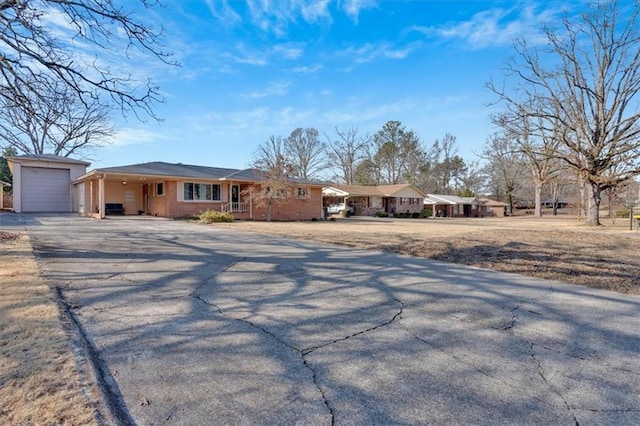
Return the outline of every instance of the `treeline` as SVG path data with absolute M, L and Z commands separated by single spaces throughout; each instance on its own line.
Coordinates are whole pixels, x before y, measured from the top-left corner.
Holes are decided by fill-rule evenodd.
M 311 180 L 322 180 L 353 185 L 377 185 L 410 183 L 426 193 L 469 195 L 482 191 L 486 178 L 477 161 L 467 161 L 458 154 L 456 136 L 447 133 L 442 139 L 437 139 L 430 145 L 424 145 L 413 130 L 408 130 L 400 121 L 388 121 L 373 135 L 361 135 L 358 128 L 336 129 L 333 134 L 320 135 L 315 128 L 296 128 L 288 137 L 272 136 L 256 149 L 252 166 L 264 170 L 283 169 L 288 176 Z

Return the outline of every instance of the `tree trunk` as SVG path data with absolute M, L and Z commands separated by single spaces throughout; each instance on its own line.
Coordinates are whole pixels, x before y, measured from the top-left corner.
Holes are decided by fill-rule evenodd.
M 507 192 L 507 215 L 510 216 L 512 215 L 513 211 L 513 195 L 511 191 Z
M 271 199 L 268 199 L 267 204 L 267 221 L 270 222 L 271 220 L 271 211 L 272 203 Z
M 535 184 L 535 209 L 534 216 L 537 217 L 542 217 L 542 207 L 541 203 L 542 189 L 542 182 L 536 179 Z
M 586 217 L 586 226 L 600 226 L 599 217 L 599 212 L 601 197 L 601 190 L 598 184 L 593 183 L 589 183 L 588 188 L 588 197 Z
M 580 192 L 579 215 L 579 219 L 581 219 L 587 215 L 587 210 L 586 206 L 587 196 L 586 184 L 584 180 L 582 178 L 578 178 L 580 179 L 579 184 Z
M 553 182 L 552 187 L 552 192 L 553 212 L 553 216 L 557 216 L 558 210 L 558 199 L 559 201 L 558 192 L 558 184 Z

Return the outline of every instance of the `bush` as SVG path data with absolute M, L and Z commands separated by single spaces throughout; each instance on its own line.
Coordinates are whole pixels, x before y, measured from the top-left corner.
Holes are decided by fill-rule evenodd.
M 413 212 L 411 215 L 411 217 L 415 219 L 415 218 L 419 218 L 421 217 L 421 213 L 417 212 Z
M 386 212 L 380 211 L 376 211 L 374 214 L 375 217 L 388 217 L 388 214 Z
M 396 213 L 394 213 L 393 216 L 395 218 L 406 218 L 408 217 L 406 213 L 398 212 Z
M 630 214 L 630 211 L 627 209 L 621 209 L 616 211 L 616 217 L 621 218 L 628 218 Z
M 346 208 L 340 211 L 340 216 L 343 217 L 347 218 L 351 216 L 351 211 L 348 209 Z
M 201 212 L 198 216 L 199 222 L 207 224 L 219 222 L 232 222 L 233 218 L 232 214 L 228 213 L 223 213 L 218 211 L 212 210 L 206 210 Z
M 426 218 L 431 217 L 433 213 L 431 209 L 428 209 L 426 208 L 421 211 L 420 215 L 422 218 Z

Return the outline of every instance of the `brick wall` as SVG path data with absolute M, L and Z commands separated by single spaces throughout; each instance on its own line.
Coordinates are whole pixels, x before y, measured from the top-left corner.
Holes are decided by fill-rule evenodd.
M 153 192 L 150 197 L 150 214 L 168 217 L 190 217 L 198 215 L 201 211 L 208 210 L 221 211 L 224 202 L 204 202 L 178 201 L 178 181 L 165 181 L 165 196 L 156 196 Z M 271 219 L 275 221 L 308 220 L 321 218 L 322 206 L 321 208 L 322 198 L 321 188 L 310 188 L 309 198 L 287 198 L 272 205 Z M 253 220 L 267 220 L 267 207 L 259 207 L 254 204 L 252 208 Z M 221 198 L 226 202 L 229 196 L 229 188 L 228 184 L 222 184 L 222 191 Z M 238 219 L 249 219 L 249 212 L 233 214 Z M 247 191 L 243 191 L 244 185 L 241 189 L 241 201 L 249 202 Z
M 299 199 L 295 197 L 280 200 L 271 207 L 271 220 L 278 221 L 306 220 L 317 219 L 321 218 L 322 212 L 322 193 L 321 188 L 310 188 L 309 197 Z M 253 209 L 253 220 L 267 220 L 267 207 L 259 207 L 254 204 Z

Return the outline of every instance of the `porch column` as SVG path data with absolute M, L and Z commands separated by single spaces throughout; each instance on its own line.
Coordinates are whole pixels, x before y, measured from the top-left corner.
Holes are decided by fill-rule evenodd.
M 253 196 L 252 191 L 253 185 L 249 186 L 249 215 L 250 220 L 253 220 L 253 213 L 252 209 L 253 205 Z
M 104 220 L 105 216 L 105 183 L 106 175 L 103 175 L 98 181 L 98 192 L 99 214 L 99 218 Z

